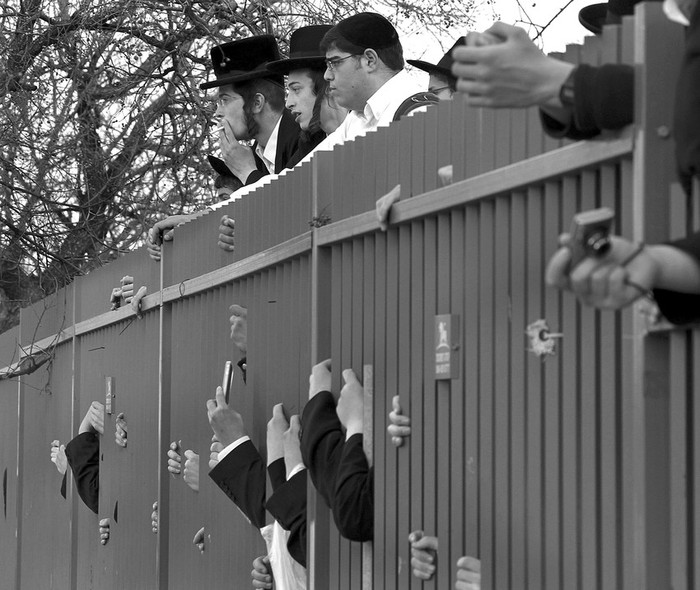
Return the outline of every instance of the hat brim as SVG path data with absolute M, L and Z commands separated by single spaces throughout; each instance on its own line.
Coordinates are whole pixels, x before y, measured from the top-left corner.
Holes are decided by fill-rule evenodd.
M 299 69 L 308 69 L 325 70 L 326 68 L 325 58 L 316 56 L 302 57 L 285 59 L 269 62 L 267 65 L 268 70 L 278 74 L 289 74 L 291 71 Z
M 431 75 L 436 75 L 450 79 L 454 78 L 453 74 L 449 69 L 427 62 L 420 60 L 410 60 L 410 59 L 406 62 L 417 68 L 426 72 Z
M 608 7 L 607 3 L 600 3 L 587 6 L 583 8 L 579 11 L 578 18 L 581 25 L 594 34 L 599 35 L 602 33 L 602 27 L 606 22 L 608 11 Z
M 267 69 L 261 69 L 239 74 L 224 76 L 211 81 L 200 84 L 200 89 L 204 90 L 250 80 L 257 79 L 266 78 L 273 82 L 283 86 L 285 82 L 279 76 L 278 72 L 272 72 Z

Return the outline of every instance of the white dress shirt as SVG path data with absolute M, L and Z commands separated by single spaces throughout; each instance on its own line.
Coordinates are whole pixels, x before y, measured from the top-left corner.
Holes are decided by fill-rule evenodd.
M 275 174 L 275 164 L 278 140 L 279 133 L 282 117 L 280 117 L 277 122 L 264 149 L 261 149 L 260 143 L 256 144 L 255 151 L 256 153 L 263 161 L 270 174 Z
M 403 103 L 405 99 L 419 92 L 425 91 L 421 83 L 402 69 L 389 80 L 370 97 L 365 105 L 363 112 L 350 111 L 342 124 L 319 145 L 316 150 L 330 150 L 336 145 L 363 135 L 380 127 L 389 125 L 393 120 L 398 107 Z

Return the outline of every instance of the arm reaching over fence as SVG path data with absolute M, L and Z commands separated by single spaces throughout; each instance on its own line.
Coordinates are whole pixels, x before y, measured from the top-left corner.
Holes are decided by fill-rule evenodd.
M 599 308 L 618 309 L 630 304 L 652 290 L 655 298 L 664 316 L 673 323 L 684 323 L 697 320 L 700 316 L 700 232 L 688 238 L 667 244 L 649 245 L 638 244 L 616 236 L 611 237 L 611 246 L 606 255 L 599 257 L 588 256 L 572 269 L 569 268 L 571 259 L 570 238 L 568 234 L 561 235 L 560 242 L 562 246 L 550 260 L 546 276 L 548 284 L 558 288 L 572 291 L 583 303 Z
M 601 66 L 575 65 L 544 55 L 522 28 L 499 22 L 483 33 L 470 33 L 467 37 L 467 46 L 456 48 L 453 53 L 455 60 L 452 71 L 459 78 L 456 89 L 469 95 L 468 102 L 471 106 L 496 108 L 538 106 L 541 110 L 541 117 L 546 132 L 554 136 L 581 139 L 592 138 L 605 129 L 619 129 L 634 122 L 634 69 L 626 64 L 605 64 Z
M 172 241 L 174 236 L 174 230 L 177 226 L 181 225 L 194 218 L 196 214 L 182 214 L 170 216 L 158 222 L 149 230 L 146 243 L 149 256 L 156 261 L 160 261 L 161 257 L 161 248 L 164 241 Z

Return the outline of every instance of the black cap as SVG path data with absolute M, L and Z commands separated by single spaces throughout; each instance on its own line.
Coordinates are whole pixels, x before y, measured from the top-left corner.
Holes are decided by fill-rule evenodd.
M 451 70 L 454 60 L 451 54 L 456 47 L 466 44 L 466 37 L 461 36 L 436 64 L 420 60 L 407 60 L 407 63 L 432 75 L 437 75 L 445 78 L 449 81 L 456 81 L 456 77 L 452 74 Z
M 354 45 L 366 49 L 371 48 L 376 50 L 386 48 L 394 45 L 399 42 L 399 37 L 396 30 L 389 20 L 379 14 L 370 12 L 363 12 L 347 18 L 339 22 L 335 28 L 340 35 L 346 40 Z
M 325 34 L 332 28 L 332 25 L 312 25 L 310 26 L 302 27 L 294 31 L 290 38 L 290 48 L 289 59 L 281 59 L 267 64 L 268 69 L 276 73 L 287 74 L 292 70 L 308 68 L 317 69 L 325 69 L 325 53 L 320 50 L 320 43 Z
M 259 78 L 265 78 L 282 86 L 284 81 L 282 76 L 269 71 L 266 67 L 267 63 L 281 59 L 279 48 L 273 35 L 262 35 L 238 40 L 220 45 L 211 49 L 210 53 L 216 80 L 204 83 L 200 85 L 201 90 Z

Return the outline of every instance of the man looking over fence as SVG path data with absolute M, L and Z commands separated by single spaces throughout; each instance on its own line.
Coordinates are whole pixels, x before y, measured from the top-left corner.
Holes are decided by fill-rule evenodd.
M 321 43 L 321 50 L 325 52 L 326 64 L 325 78 L 328 82 L 329 90 L 338 105 L 350 110 L 344 122 L 321 144 L 320 149 L 329 149 L 338 144 L 375 130 L 380 126 L 386 126 L 394 120 L 398 109 L 408 98 L 422 92 L 421 85 L 411 77 L 404 68 L 403 50 L 397 31 L 385 17 L 375 13 L 365 12 L 350 17 L 341 21 L 326 34 Z
M 456 91 L 457 78 L 453 74 L 451 70 L 454 61 L 452 53 L 455 48 L 466 44 L 466 37 L 461 36 L 436 64 L 421 60 L 407 60 L 407 63 L 429 74 L 429 80 L 428 91 L 436 96 L 441 100 L 450 100 Z
M 284 76 L 269 71 L 266 67 L 268 62 L 279 60 L 280 55 L 276 40 L 272 35 L 261 35 L 218 45 L 211 50 L 211 59 L 216 79 L 199 85 L 203 89 L 218 88 L 217 108 L 215 116 L 219 122 L 218 135 L 224 167 L 219 159 L 211 161 L 219 175 L 225 179 L 233 176 L 245 185 L 251 185 L 267 175 L 280 172 L 287 167 L 288 163 L 298 148 L 300 129 L 292 116 L 285 108 Z M 160 245 L 163 240 L 173 239 L 169 231 L 199 214 L 189 215 L 175 215 L 159 222 L 148 232 L 148 248 L 151 259 L 160 260 Z M 241 141 L 254 141 L 252 148 L 242 144 Z

